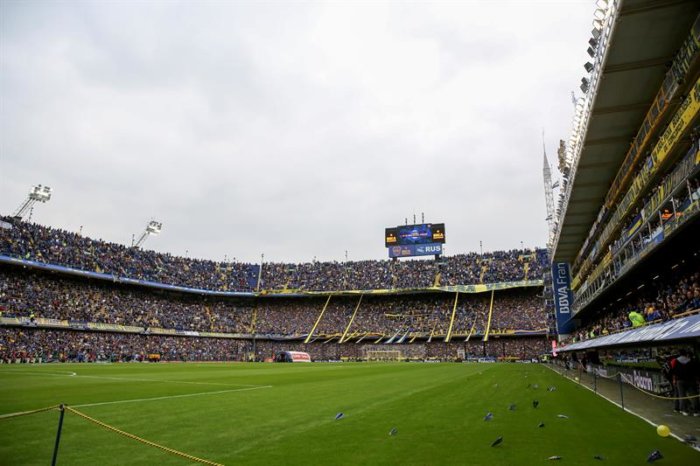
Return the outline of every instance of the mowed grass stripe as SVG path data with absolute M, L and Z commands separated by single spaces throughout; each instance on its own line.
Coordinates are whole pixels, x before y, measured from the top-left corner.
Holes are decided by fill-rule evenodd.
M 697 464 L 700 454 L 676 441 L 658 437 L 652 427 L 541 366 L 512 364 L 397 364 L 327 364 L 293 365 L 251 364 L 119 365 L 100 366 L 64 365 L 58 367 L 81 374 L 275 386 L 271 389 L 166 399 L 155 402 L 114 404 L 86 407 L 82 410 L 97 419 L 150 440 L 224 464 L 516 464 L 551 464 L 546 457 L 562 455 L 562 464 L 601 464 L 592 457 L 603 454 L 606 464 L 645 464 L 646 456 L 653 448 L 662 450 L 665 465 Z M 81 420 L 68 418 L 61 453 L 62 464 L 188 464 L 180 460 L 123 440 Z M 41 384 L 63 381 L 61 397 L 74 399 L 104 397 L 104 401 L 169 395 L 173 391 L 186 392 L 193 387 L 177 384 L 139 383 L 112 383 L 102 380 L 85 378 L 77 385 L 62 378 L 25 378 L 20 386 L 0 386 L 3 405 L 20 412 L 24 396 L 55 397 Z M 14 440 L 0 444 L 0 464 L 47 464 L 54 436 L 57 412 L 0 422 L 0 435 Z M 491 448 L 490 443 L 501 434 L 505 439 L 501 447 Z M 487 410 L 494 414 L 493 421 L 482 421 Z M 339 410 L 347 415 L 340 421 L 333 420 Z M 15 384 L 18 378 L 2 376 L 2 380 Z M 393 426 L 399 431 L 395 437 L 387 435 Z M 531 404 L 536 397 L 541 403 L 536 410 Z M 558 387 L 553 393 L 545 390 L 550 384 Z M 518 405 L 515 411 L 507 410 L 510 403 Z M 559 419 L 556 414 L 567 414 L 570 419 Z M 536 427 L 540 421 L 546 422 L 543 429 Z M 540 384 L 536 391 L 527 384 Z
M 278 444 L 284 437 L 293 443 L 308 436 L 319 437 L 317 430 L 355 424 L 358 419 L 381 419 L 381 407 L 386 404 L 405 404 L 407 400 L 423 392 L 433 393 L 438 386 L 446 384 L 458 384 L 466 377 L 475 374 L 476 370 L 465 370 L 458 376 L 437 370 L 436 366 L 427 365 L 421 369 L 405 367 L 389 367 L 385 365 L 372 370 L 365 370 L 351 379 L 346 378 L 340 379 L 346 383 L 344 387 L 337 387 L 338 379 L 328 379 L 317 382 L 313 388 L 305 387 L 305 393 L 298 398 L 299 404 L 280 409 L 277 405 L 260 406 L 269 414 L 261 426 L 270 432 L 270 436 L 263 439 L 247 439 L 238 449 L 234 450 L 234 456 L 245 451 L 252 451 L 256 453 L 270 445 Z M 295 392 L 298 387 L 279 387 L 283 398 L 285 390 Z M 343 412 L 345 417 L 337 422 L 334 417 L 337 412 Z M 288 418 L 300 419 L 299 423 L 289 424 Z M 384 423 L 391 422 L 385 418 Z

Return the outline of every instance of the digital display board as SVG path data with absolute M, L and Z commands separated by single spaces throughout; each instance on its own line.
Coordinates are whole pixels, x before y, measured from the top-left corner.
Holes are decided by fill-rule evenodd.
M 388 250 L 390 258 L 403 257 L 408 257 L 430 255 L 438 255 L 442 254 L 442 245 L 438 243 L 430 243 L 432 244 L 410 245 L 400 245 L 390 246 Z
M 385 247 L 398 246 L 423 245 L 437 243 L 441 244 L 445 243 L 445 227 L 443 223 L 438 224 L 428 224 L 406 225 L 385 229 Z

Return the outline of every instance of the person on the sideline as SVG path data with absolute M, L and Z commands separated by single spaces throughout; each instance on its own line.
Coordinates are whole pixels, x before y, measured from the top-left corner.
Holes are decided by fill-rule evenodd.
M 698 399 L 698 380 L 700 377 L 700 371 L 697 360 L 690 357 L 685 349 L 681 349 L 678 356 L 671 361 L 671 371 L 677 391 L 677 397 L 680 398 L 680 413 L 685 416 L 691 415 L 696 416 L 700 416 L 700 399 Z
M 636 328 L 644 325 L 645 324 L 645 320 L 644 316 L 635 310 L 632 310 L 628 315 L 629 320 L 632 324 L 633 328 Z

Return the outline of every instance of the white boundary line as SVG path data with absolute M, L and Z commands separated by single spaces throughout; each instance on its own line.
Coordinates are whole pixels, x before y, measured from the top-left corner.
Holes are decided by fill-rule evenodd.
M 131 378 L 129 377 L 117 377 L 93 375 L 82 375 L 78 374 L 77 378 L 86 378 L 110 380 L 129 382 L 154 382 L 178 384 L 195 385 L 210 385 L 234 387 L 259 387 L 259 385 L 251 384 L 228 383 L 206 382 L 186 381 L 182 381 L 162 379 Z
M 77 372 L 67 371 L 62 372 L 54 371 L 41 371 L 29 370 L 13 369 L 8 370 L 0 370 L 0 375 L 5 374 L 17 374 L 21 375 L 24 374 L 37 375 L 60 376 L 68 376 L 73 377 L 77 375 Z
M 78 408 L 91 407 L 116 404 L 131 403 L 151 401 L 166 400 L 170 399 L 220 394 L 236 392 L 249 391 L 261 389 L 272 388 L 272 385 L 266 385 L 264 386 L 260 386 L 216 391 L 202 392 L 185 394 L 146 398 L 120 400 L 72 405 L 67 405 L 71 407 Z M 26 413 L 32 411 L 22 411 L 20 412 L 0 414 L 0 419 Z
M 3 419 L 20 415 L 34 413 L 34 411 L 35 410 L 29 410 L 27 411 L 23 411 L 12 413 L 10 413 L 0 414 L 0 420 Z M 52 410 L 48 409 L 42 412 L 48 412 Z M 59 409 L 58 408 L 58 406 L 57 406 L 51 409 Z
M 80 375 L 75 372 L 58 372 L 23 370 L 0 370 L 0 375 L 5 374 L 21 375 L 25 374 L 33 376 L 52 376 L 71 377 L 86 378 L 110 380 L 126 382 L 154 382 L 193 385 L 209 385 L 235 387 L 258 387 L 259 385 L 252 384 L 230 383 L 205 382 L 187 381 L 182 381 L 162 379 L 154 379 L 119 377 L 92 375 Z
M 554 369 L 548 365 L 544 366 L 561 376 L 592 392 L 596 395 L 621 408 L 625 412 L 627 412 L 641 419 L 656 428 L 659 425 L 643 416 L 618 403 L 587 386 L 576 381 L 565 375 L 558 372 Z M 681 437 L 671 432 L 670 435 L 671 436 L 681 442 L 681 443 L 694 449 L 700 451 L 700 448 L 689 444 L 684 441 Z
M 203 392 L 185 394 L 146 398 L 132 399 L 110 401 L 75 405 L 68 405 L 74 408 L 79 408 L 99 406 L 116 404 L 129 403 L 163 400 L 198 396 L 222 394 L 236 392 L 249 391 L 268 388 L 272 388 L 271 384 L 264 386 L 260 386 L 226 390 Z

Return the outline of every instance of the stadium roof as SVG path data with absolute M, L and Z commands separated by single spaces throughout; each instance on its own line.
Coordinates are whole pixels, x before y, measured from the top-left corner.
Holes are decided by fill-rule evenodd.
M 592 108 L 590 119 L 565 215 L 561 222 L 561 230 L 554 251 L 553 260 L 572 263 L 584 242 L 598 214 L 610 186 L 625 157 L 626 153 L 661 85 L 672 59 L 686 37 L 700 9 L 700 2 L 693 0 L 623 0 L 616 25 L 609 42 L 606 60 L 603 64 L 601 81 Z

